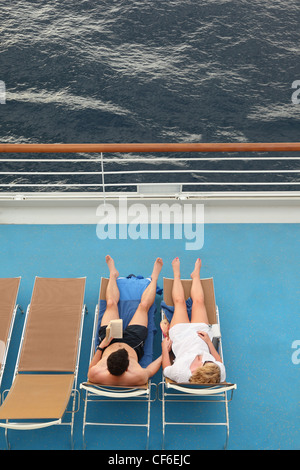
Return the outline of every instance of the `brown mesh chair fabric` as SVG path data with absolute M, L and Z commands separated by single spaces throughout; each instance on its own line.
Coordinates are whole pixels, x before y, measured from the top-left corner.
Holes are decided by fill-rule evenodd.
M 1 278 L 0 281 L 0 366 L 1 366 L 7 342 L 9 332 L 14 310 L 16 305 L 17 296 L 20 283 L 20 277 L 16 278 Z
M 0 419 L 60 419 L 63 415 L 66 409 L 72 389 L 74 378 L 74 374 L 53 374 L 49 375 L 45 374 L 18 374 L 15 379 L 8 395 L 0 409 Z
M 19 371 L 74 371 L 76 362 L 81 316 L 83 306 L 85 282 L 85 278 L 71 279 L 62 279 L 36 278 L 31 301 L 29 315 L 27 322 L 25 335 L 20 358 Z
M 69 279 L 36 278 L 29 310 L 18 370 L 10 390 L 4 402 L 0 408 L 0 419 L 60 419 L 65 412 L 72 390 L 76 365 L 82 311 L 84 298 L 85 278 Z
M 204 293 L 204 302 L 205 304 L 209 322 L 211 324 L 217 323 L 216 309 L 216 305 L 214 289 L 213 278 L 209 278 L 207 279 L 201 279 L 201 283 Z M 164 278 L 163 282 L 164 300 L 167 305 L 173 306 L 172 293 L 173 279 Z M 192 279 L 190 280 L 181 280 L 184 290 L 186 301 L 190 296 L 190 292 L 192 283 Z

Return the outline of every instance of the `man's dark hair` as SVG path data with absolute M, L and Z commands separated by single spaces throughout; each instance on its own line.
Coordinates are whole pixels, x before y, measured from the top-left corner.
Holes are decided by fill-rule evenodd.
M 109 371 L 112 375 L 119 376 L 123 374 L 127 369 L 129 365 L 129 360 L 128 353 L 126 349 L 122 348 L 110 354 L 107 359 L 107 367 Z

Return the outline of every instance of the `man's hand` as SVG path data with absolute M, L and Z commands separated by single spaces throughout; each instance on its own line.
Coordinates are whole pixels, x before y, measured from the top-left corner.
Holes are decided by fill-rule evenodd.
M 107 338 L 105 337 L 99 345 L 99 347 L 104 348 L 106 348 L 108 345 L 109 347 L 109 345 L 113 339 L 113 337 Z

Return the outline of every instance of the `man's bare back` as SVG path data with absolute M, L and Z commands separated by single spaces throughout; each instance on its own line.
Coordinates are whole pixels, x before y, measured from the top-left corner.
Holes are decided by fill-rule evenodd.
M 116 385 L 125 386 L 142 385 L 148 382 L 149 375 L 146 369 L 143 368 L 138 364 L 137 355 L 133 348 L 125 343 L 119 342 L 118 343 L 114 343 L 105 349 L 101 358 L 98 363 L 90 368 L 88 377 L 91 382 L 107 385 Z M 113 375 L 108 371 L 107 364 L 107 359 L 110 354 L 122 348 L 127 349 L 129 360 L 129 365 L 126 371 L 120 376 Z

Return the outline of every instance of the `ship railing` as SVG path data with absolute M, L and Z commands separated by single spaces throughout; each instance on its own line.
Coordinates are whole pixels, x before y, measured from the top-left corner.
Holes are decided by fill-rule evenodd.
M 279 197 L 300 198 L 300 143 L 280 143 L 169 143 L 135 144 L 0 144 L 0 198 L 18 199 L 54 197 L 70 198 L 77 197 L 115 197 L 121 195 L 151 197 L 241 197 Z

